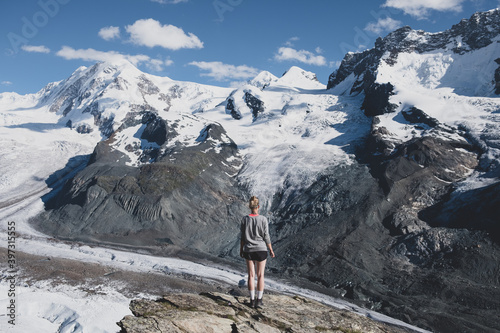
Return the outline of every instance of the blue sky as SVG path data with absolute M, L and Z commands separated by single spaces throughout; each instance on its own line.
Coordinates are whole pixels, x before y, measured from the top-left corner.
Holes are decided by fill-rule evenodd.
M 144 72 L 183 81 L 191 81 L 220 86 L 232 86 L 252 78 L 264 69 L 280 77 L 290 66 L 297 66 L 316 73 L 320 81 L 326 84 L 329 75 L 338 65 L 347 51 L 359 51 L 372 47 L 377 37 L 405 25 L 431 32 L 446 30 L 464 18 L 469 18 L 474 12 L 489 10 L 499 6 L 499 0 L 368 0 L 352 1 L 318 0 L 309 1 L 283 0 L 0 0 L 0 92 L 13 91 L 22 94 L 37 92 L 48 83 L 65 79 L 79 66 L 90 66 L 99 61 L 126 58 Z

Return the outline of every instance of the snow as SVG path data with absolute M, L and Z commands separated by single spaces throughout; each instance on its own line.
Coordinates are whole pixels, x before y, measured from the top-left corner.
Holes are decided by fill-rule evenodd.
M 262 90 L 264 89 L 272 83 L 276 82 L 279 79 L 268 71 L 263 71 L 260 73 L 254 78 L 248 82 L 249 84 L 254 86 Z
M 307 71 L 293 65 L 288 71 L 284 73 L 282 77 L 277 80 L 270 85 L 276 86 L 280 86 L 293 87 L 307 90 L 322 89 L 327 88 L 323 84 L 318 81 L 315 74 L 311 72 Z
M 126 315 L 131 313 L 128 308 L 130 300 L 110 286 L 81 286 L 77 290 L 66 285 L 56 286 L 47 281 L 29 285 L 17 286 L 18 295 L 16 301 L 17 309 L 15 326 L 9 325 L 5 319 L 0 322 L 0 331 L 5 332 L 51 332 L 72 333 L 89 332 L 102 333 L 119 331 L 116 323 Z M 9 298 L 1 298 L 0 303 L 1 308 L 7 308 Z M 2 295 L 6 295 L 5 283 L 1 282 Z

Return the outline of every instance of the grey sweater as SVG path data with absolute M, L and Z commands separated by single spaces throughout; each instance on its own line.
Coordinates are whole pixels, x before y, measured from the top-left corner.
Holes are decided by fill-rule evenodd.
M 267 251 L 267 247 L 266 244 L 271 244 L 268 227 L 268 222 L 266 217 L 260 215 L 254 216 L 247 215 L 243 217 L 240 227 L 241 231 L 241 238 L 244 243 L 243 251 L 246 252 Z

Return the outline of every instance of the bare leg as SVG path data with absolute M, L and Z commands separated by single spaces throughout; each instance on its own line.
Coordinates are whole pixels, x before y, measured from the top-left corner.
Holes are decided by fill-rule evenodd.
M 246 260 L 248 275 L 248 290 L 255 290 L 255 265 L 254 261 L 250 260 Z
M 256 262 L 256 272 L 258 281 L 257 284 L 257 291 L 263 291 L 264 289 L 264 274 L 266 263 L 267 260 L 262 260 L 264 261 Z

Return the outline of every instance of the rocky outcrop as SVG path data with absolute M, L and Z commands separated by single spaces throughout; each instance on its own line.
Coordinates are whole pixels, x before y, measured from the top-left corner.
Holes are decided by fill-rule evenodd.
M 280 295 L 266 295 L 264 307 L 256 309 L 249 307 L 247 297 L 235 296 L 218 293 L 204 293 L 200 294 L 172 294 L 164 296 L 156 301 L 146 300 L 133 300 L 129 306 L 134 316 L 127 316 L 118 322 L 122 333 L 188 332 L 195 333 L 218 332 L 216 333 L 259 332 L 371 332 L 412 332 L 412 330 L 392 325 L 388 325 L 351 312 L 330 307 L 306 298 Z
M 389 102 L 389 99 L 393 94 L 394 87 L 389 83 L 383 84 L 373 83 L 370 87 L 365 90 L 365 98 L 362 105 L 362 109 L 366 116 L 375 116 L 393 112 L 397 109 L 397 105 Z
M 240 112 L 238 108 L 236 107 L 235 102 L 233 97 L 229 97 L 227 100 L 226 105 L 226 113 L 230 114 L 234 119 L 238 120 L 242 118 L 241 112 Z
M 409 122 L 413 124 L 418 124 L 420 125 L 419 129 L 423 128 L 423 125 L 427 125 L 430 128 L 434 128 L 438 126 L 440 122 L 436 119 L 429 116 L 423 111 L 415 107 L 411 107 L 410 109 L 406 111 L 404 110 L 401 112 L 404 118 Z
M 500 216 L 500 184 L 496 183 L 485 187 L 468 191 L 450 194 L 446 199 L 424 210 L 420 214 L 421 218 L 426 221 L 432 226 L 436 227 L 457 228 L 455 229 L 465 228 L 473 230 L 482 230 L 488 232 L 490 237 L 500 243 L 500 225 L 498 222 L 498 216 Z
M 495 85 L 495 94 L 499 95 L 500 93 L 500 58 L 495 59 L 495 61 L 499 66 L 495 71 L 495 77 L 494 75 Z
M 245 102 L 250 109 L 251 109 L 254 121 L 256 120 L 259 114 L 265 111 L 264 104 L 264 102 L 260 100 L 253 95 L 249 92 L 245 92 L 244 98 Z

